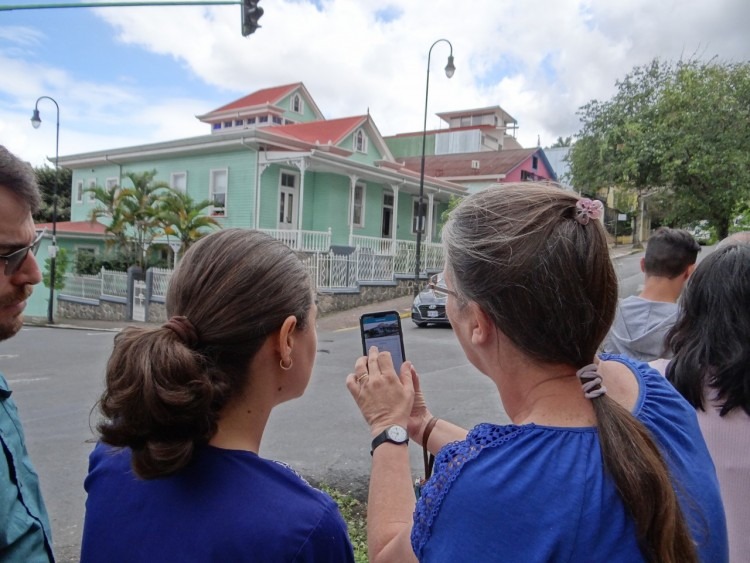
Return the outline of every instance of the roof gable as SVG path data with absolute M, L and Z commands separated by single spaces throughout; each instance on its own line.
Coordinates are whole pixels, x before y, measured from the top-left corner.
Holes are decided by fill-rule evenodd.
M 539 147 L 527 149 L 515 149 L 495 151 L 488 151 L 430 156 L 425 157 L 425 174 L 434 177 L 456 178 L 483 177 L 493 176 L 504 177 L 535 156 L 541 160 L 551 178 L 556 182 L 557 178 L 543 151 Z M 420 170 L 421 164 L 421 157 L 398 158 L 406 167 L 414 171 Z
M 304 102 L 318 119 L 324 119 L 324 116 L 302 82 L 262 89 L 238 99 L 197 117 L 201 121 L 209 121 L 210 119 L 235 114 L 242 110 L 248 110 L 275 107 L 282 112 L 288 108 L 279 106 L 280 102 L 297 92 L 301 95 Z

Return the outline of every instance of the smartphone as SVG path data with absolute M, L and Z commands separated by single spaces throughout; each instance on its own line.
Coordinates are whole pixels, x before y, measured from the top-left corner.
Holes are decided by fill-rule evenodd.
M 360 318 L 361 337 L 364 355 L 367 355 L 371 346 L 375 346 L 381 351 L 388 351 L 391 355 L 397 373 L 405 360 L 405 356 L 402 330 L 399 313 L 395 311 L 364 313 Z

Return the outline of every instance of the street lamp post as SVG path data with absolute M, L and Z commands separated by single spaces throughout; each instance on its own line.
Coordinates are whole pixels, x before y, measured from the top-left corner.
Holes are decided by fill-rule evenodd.
M 54 293 L 56 277 L 56 257 L 57 251 L 56 236 L 57 208 L 59 181 L 59 142 L 60 112 L 58 103 L 52 98 L 48 96 L 42 96 L 37 99 L 31 120 L 33 127 L 38 129 L 41 124 L 41 119 L 38 108 L 38 103 L 43 99 L 49 100 L 55 104 L 57 110 L 56 129 L 55 172 L 55 178 L 53 196 L 52 237 L 52 244 L 48 249 L 48 254 L 50 258 L 50 294 L 48 306 L 47 317 L 48 323 L 54 324 Z
M 421 164 L 418 203 L 417 214 L 417 222 L 416 241 L 414 290 L 415 294 L 419 293 L 419 283 L 420 271 L 422 232 L 424 227 L 423 216 L 423 208 L 426 144 L 426 137 L 428 102 L 429 89 L 430 63 L 432 49 L 440 42 L 444 42 L 448 44 L 450 48 L 450 52 L 445 70 L 446 76 L 450 79 L 453 75 L 455 71 L 453 52 L 452 45 L 448 40 L 443 38 L 436 41 L 432 44 L 428 52 L 424 113 Z

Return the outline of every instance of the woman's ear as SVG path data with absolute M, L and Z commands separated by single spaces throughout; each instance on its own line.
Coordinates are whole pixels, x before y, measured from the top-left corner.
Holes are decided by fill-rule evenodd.
M 286 364 L 290 361 L 293 348 L 295 335 L 294 334 L 297 324 L 297 318 L 293 315 L 289 315 L 284 321 L 278 332 L 278 349 L 281 360 Z
M 494 333 L 496 327 L 487 314 L 475 302 L 469 302 L 469 319 L 471 331 L 471 339 L 473 344 L 480 346 L 486 344 L 490 339 Z

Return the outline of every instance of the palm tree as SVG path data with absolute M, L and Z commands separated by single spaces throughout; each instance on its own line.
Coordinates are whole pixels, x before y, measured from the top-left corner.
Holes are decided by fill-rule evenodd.
M 105 188 L 98 186 L 88 189 L 99 204 L 90 212 L 89 219 L 93 222 L 102 217 L 109 220 L 104 231 L 113 236 L 112 242 L 118 246 L 121 253 L 125 254 L 129 261 L 145 269 L 148 248 L 156 237 L 161 234 L 162 223 L 159 216 L 160 205 L 166 190 L 171 190 L 165 182 L 155 181 L 156 170 L 142 172 L 127 172 L 123 176 L 131 182 L 132 188 L 115 185 Z
M 104 218 L 105 232 L 112 236 L 106 239 L 105 244 L 109 247 L 116 247 L 119 252 L 130 261 L 133 253 L 126 229 L 119 203 L 122 191 L 118 183 L 105 188 L 97 185 L 86 189 L 85 192 L 92 194 L 93 199 L 97 204 L 89 213 L 88 219 L 92 223 Z
M 117 201 L 117 211 L 123 223 L 132 229 L 132 233 L 129 237 L 135 246 L 136 254 L 136 264 L 145 271 L 146 266 L 148 248 L 156 237 L 160 235 L 162 224 L 159 214 L 163 198 L 171 190 L 167 183 L 160 181 L 153 182 L 158 171 L 153 170 L 140 173 L 132 172 L 125 173 L 124 176 L 132 182 L 132 187 L 124 188 L 120 191 Z
M 181 255 L 195 242 L 211 230 L 221 226 L 214 218 L 201 213 L 212 204 L 210 200 L 195 201 L 187 194 L 177 190 L 170 189 L 163 197 L 160 203 L 158 215 L 164 232 L 167 236 L 173 235 L 182 243 L 178 254 Z

